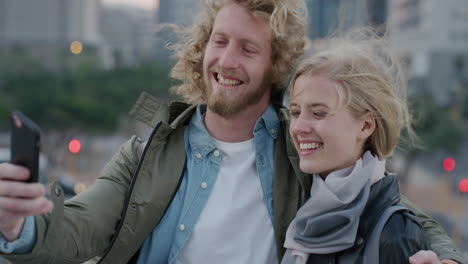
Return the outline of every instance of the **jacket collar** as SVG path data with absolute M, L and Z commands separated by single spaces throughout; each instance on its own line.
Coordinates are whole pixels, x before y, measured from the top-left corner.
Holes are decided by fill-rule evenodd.
M 165 123 L 169 124 L 173 127 L 177 127 L 179 124 L 187 122 L 195 108 L 195 106 L 179 101 L 163 101 L 143 91 L 129 113 L 129 115 L 151 127 L 155 127 L 157 123 L 161 121 Z
M 367 237 L 373 229 L 384 210 L 388 207 L 398 203 L 400 201 L 400 197 L 398 185 L 396 175 L 392 174 L 386 174 L 383 178 L 372 185 L 368 201 L 363 213 L 360 218 L 360 222 L 359 226 L 358 231 L 363 237 Z

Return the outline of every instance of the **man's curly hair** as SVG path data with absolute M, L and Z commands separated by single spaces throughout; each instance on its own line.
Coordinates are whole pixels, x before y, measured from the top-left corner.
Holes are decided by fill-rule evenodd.
M 219 10 L 228 3 L 234 2 L 242 5 L 254 15 L 267 18 L 272 29 L 272 55 L 274 83 L 274 89 L 284 89 L 284 84 L 294 69 L 297 65 L 299 58 L 303 55 L 306 41 L 307 19 L 307 9 L 304 0 L 201 0 L 203 6 L 202 11 L 193 26 L 182 28 L 176 31 L 180 34 L 180 41 L 173 46 L 174 52 L 177 62 L 171 72 L 171 77 L 182 82 L 178 85 L 170 89 L 183 98 L 188 103 L 198 103 L 206 101 L 204 90 L 205 86 L 203 79 L 203 61 L 205 50 L 213 28 L 215 18 Z

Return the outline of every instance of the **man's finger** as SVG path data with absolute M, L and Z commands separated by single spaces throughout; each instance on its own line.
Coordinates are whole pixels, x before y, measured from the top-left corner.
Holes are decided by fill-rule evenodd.
M 40 197 L 35 199 L 24 199 L 20 198 L 0 197 L 0 210 L 7 211 L 19 214 L 34 215 L 39 214 L 45 209 L 49 209 L 53 206 L 51 202 L 44 197 Z
M 38 183 L 28 183 L 13 181 L 5 181 L 5 180 L 0 182 L 0 196 L 17 197 L 30 198 L 34 198 L 42 196 L 45 194 L 45 187 Z
M 22 181 L 26 180 L 30 177 L 30 173 L 28 169 L 24 167 L 16 165 L 9 163 L 1 163 L 0 166 L 0 179 L 6 179 L 11 180 Z
M 0 210 L 0 222 L 5 222 L 5 223 L 18 220 L 18 219 L 23 218 L 30 216 L 36 216 L 51 212 L 53 208 L 53 203 L 49 202 L 51 203 L 46 204 L 42 207 L 38 208 L 37 211 L 33 212 L 20 212 L 4 210 Z
M 14 221 L 17 221 L 22 218 L 24 218 L 28 216 L 30 216 L 23 213 L 20 213 L 9 211 L 0 210 L 0 227 L 1 225 L 3 229 L 3 225 L 5 225 L 5 223 L 10 223 Z

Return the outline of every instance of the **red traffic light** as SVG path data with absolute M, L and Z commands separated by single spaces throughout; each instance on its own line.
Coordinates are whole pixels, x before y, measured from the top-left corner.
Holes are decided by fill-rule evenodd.
M 74 139 L 69 142 L 68 147 L 69 151 L 74 154 L 78 154 L 80 152 L 81 148 L 81 144 L 79 140 L 75 139 Z
M 462 179 L 459 183 L 458 187 L 460 191 L 460 192 L 464 193 L 468 193 L 468 179 Z
M 454 170 L 456 165 L 456 163 L 454 159 L 452 158 L 446 158 L 443 162 L 443 167 L 445 171 L 450 172 Z

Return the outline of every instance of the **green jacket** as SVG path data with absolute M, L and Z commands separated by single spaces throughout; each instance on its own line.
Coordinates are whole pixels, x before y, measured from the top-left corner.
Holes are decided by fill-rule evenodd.
M 64 203 L 62 190 L 55 183 L 51 189 L 51 198 L 56 206 L 50 214 L 36 217 L 37 233 L 37 243 L 30 254 L 4 256 L 14 263 L 81 263 L 93 258 L 100 259 L 99 263 L 111 264 L 126 263 L 136 254 L 148 236 L 159 223 L 177 190 L 185 166 L 186 158 L 184 147 L 184 125 L 188 123 L 196 107 L 179 102 L 162 103 L 147 94 L 143 94 L 131 112 L 136 118 L 155 128 L 146 143 L 134 137 L 122 146 L 120 150 L 105 167 L 96 181 L 88 190 Z M 288 225 L 294 217 L 297 209 L 307 197 L 311 184 L 310 178 L 301 172 L 298 165 L 298 156 L 287 134 L 288 118 L 286 110 L 281 108 L 278 112 L 280 119 L 280 134 L 275 143 L 274 161 L 275 167 L 273 193 L 274 226 L 279 258 L 284 254 L 283 244 Z M 462 258 L 458 250 L 436 222 L 407 203 L 405 204 L 418 213 L 433 249 L 442 258 L 451 258 L 461 262 Z

